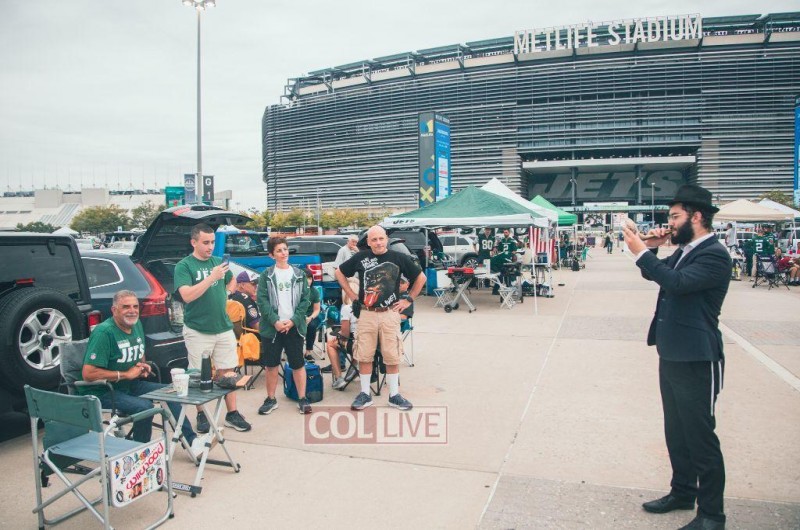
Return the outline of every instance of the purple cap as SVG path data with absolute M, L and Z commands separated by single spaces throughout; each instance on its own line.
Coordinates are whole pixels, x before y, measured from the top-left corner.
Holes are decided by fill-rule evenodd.
M 236 279 L 237 283 L 257 283 L 258 279 L 258 276 L 248 271 L 244 270 L 237 275 Z

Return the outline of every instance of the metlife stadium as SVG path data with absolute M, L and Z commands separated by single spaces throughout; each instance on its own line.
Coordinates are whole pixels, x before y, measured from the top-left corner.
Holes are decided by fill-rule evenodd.
M 769 190 L 793 191 L 796 98 L 800 93 L 800 12 L 763 15 L 702 18 L 698 15 L 636 19 L 516 31 L 513 36 L 396 54 L 315 71 L 288 82 L 280 104 L 267 107 L 263 117 L 263 175 L 271 210 L 297 206 L 323 195 L 324 207 L 411 208 L 420 200 L 420 115 L 434 112 L 449 119 L 452 190 L 498 178 L 527 198 L 540 194 L 559 206 L 591 202 L 664 203 L 682 182 L 696 182 L 712 191 L 718 201 L 755 197 Z

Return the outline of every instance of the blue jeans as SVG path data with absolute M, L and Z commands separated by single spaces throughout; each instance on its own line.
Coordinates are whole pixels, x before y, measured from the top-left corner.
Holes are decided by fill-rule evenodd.
M 118 391 L 114 392 L 114 398 L 117 411 L 123 414 L 128 415 L 154 408 L 153 402 L 139 397 L 144 394 L 162 388 L 168 385 L 136 379 L 130 382 L 129 392 L 125 393 Z M 146 442 L 150 440 L 152 435 L 152 419 L 149 418 L 134 422 L 132 432 L 132 439 L 139 442 Z M 187 418 L 181 426 L 181 430 L 189 445 L 197 437 Z M 172 402 L 166 402 L 167 406 L 177 422 L 180 414 L 180 404 Z M 103 409 L 112 407 L 111 391 L 99 397 Z

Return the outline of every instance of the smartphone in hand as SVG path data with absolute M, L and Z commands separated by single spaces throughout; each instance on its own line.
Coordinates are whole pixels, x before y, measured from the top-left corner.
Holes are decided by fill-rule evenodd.
M 227 266 L 229 264 L 230 258 L 230 254 L 226 253 L 224 253 L 222 259 L 222 264 Z

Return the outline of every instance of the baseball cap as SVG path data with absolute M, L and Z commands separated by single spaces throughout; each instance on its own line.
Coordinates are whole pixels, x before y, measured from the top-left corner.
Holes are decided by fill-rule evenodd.
M 258 276 L 248 271 L 244 270 L 237 275 L 236 279 L 237 283 L 257 283 L 258 279 Z

